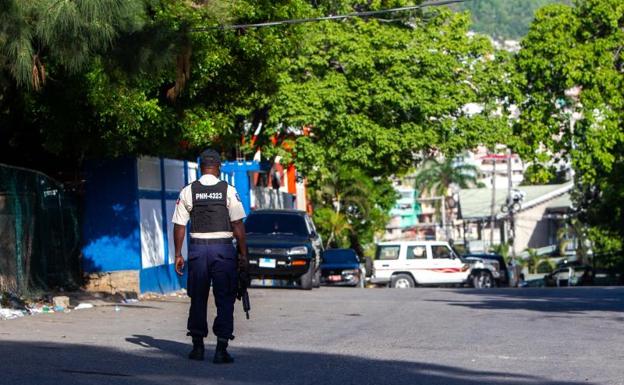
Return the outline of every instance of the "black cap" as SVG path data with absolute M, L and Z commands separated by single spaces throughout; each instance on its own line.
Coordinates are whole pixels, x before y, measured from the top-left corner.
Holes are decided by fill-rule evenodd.
M 200 155 L 201 165 L 204 166 L 209 166 L 220 165 L 221 163 L 221 159 L 220 155 L 217 151 L 210 149 L 205 149 Z

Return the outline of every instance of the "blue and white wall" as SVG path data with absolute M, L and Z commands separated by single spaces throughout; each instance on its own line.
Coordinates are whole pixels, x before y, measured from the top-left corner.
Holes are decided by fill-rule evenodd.
M 148 157 L 141 158 L 128 158 L 89 163 L 86 169 L 87 178 L 83 235 L 84 240 L 83 255 L 83 270 L 87 273 L 126 271 L 138 271 L 139 288 L 141 292 L 167 292 L 177 290 L 186 286 L 186 276 L 180 277 L 174 271 L 174 249 L 171 220 L 179 192 L 184 186 L 197 178 L 197 163 Z M 187 255 L 185 242 L 183 254 Z

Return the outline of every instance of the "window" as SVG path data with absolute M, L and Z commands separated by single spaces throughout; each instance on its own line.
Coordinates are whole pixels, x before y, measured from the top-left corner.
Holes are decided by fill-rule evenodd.
M 258 213 L 260 214 L 252 214 L 247 217 L 245 224 L 246 233 L 270 234 L 272 235 L 279 234 L 288 234 L 304 236 L 309 236 L 306 222 L 303 216 L 291 214 Z
M 426 248 L 425 246 L 409 246 L 407 249 L 407 259 L 427 259 Z
M 313 234 L 316 233 L 316 229 L 313 222 L 310 217 L 306 215 L 305 217 L 306 225 L 307 225 L 309 234 Z
M 381 260 L 397 260 L 399 256 L 400 249 L 400 245 L 389 245 L 385 246 L 378 246 L 377 249 L 376 255 L 376 259 Z
M 431 247 L 432 251 L 432 257 L 435 259 L 448 259 L 452 257 L 452 252 L 447 246 L 443 245 L 436 245 L 438 246 L 433 246 Z
M 332 263 L 339 264 L 341 263 L 345 264 L 349 263 L 351 264 L 360 262 L 357 255 L 354 250 L 350 249 L 328 249 L 323 253 L 323 257 L 324 263 Z

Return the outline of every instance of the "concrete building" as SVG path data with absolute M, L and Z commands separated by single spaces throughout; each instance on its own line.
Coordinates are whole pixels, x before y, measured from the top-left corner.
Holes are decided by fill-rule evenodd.
M 515 222 L 515 250 L 518 255 L 528 248 L 539 249 L 552 249 L 558 247 L 558 230 L 565 225 L 565 219 L 571 208 L 570 190 L 574 187 L 572 183 L 555 185 L 545 185 L 521 186 L 516 189 L 525 195 L 514 216 Z M 491 202 L 492 190 L 484 188 L 464 189 L 459 192 L 459 218 L 454 223 L 454 233 L 457 240 L 462 241 L 468 246 L 471 252 L 478 252 L 487 251 L 492 244 L 500 244 L 509 240 L 510 217 L 502 208 L 506 203 L 508 193 L 506 189 L 496 189 L 494 232 L 492 238 L 491 223 Z M 568 248 L 574 247 L 574 242 L 570 242 Z
M 477 179 L 479 184 L 488 188 L 492 188 L 492 175 L 495 169 L 496 173 L 495 184 L 497 188 L 507 188 L 508 184 L 509 174 L 508 162 L 511 161 L 511 178 L 513 186 L 517 186 L 523 183 L 526 166 L 518 154 L 511 154 L 511 160 L 509 160 L 504 147 L 500 147 L 493 155 L 485 146 L 479 146 L 473 151 L 469 151 L 457 157 L 457 161 L 463 163 L 472 165 L 476 167 L 478 171 Z
M 420 206 L 416 199 L 416 191 L 413 187 L 403 184 L 401 185 L 395 186 L 395 191 L 398 193 L 399 197 L 396 202 L 390 213 L 391 218 L 386 227 L 386 232 L 384 238 L 388 240 L 404 238 L 410 236 L 410 229 L 413 229 L 419 222 L 418 217 L 421 212 Z

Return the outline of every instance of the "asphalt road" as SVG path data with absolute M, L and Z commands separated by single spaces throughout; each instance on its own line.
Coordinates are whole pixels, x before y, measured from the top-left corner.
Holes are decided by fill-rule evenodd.
M 0 322 L 0 384 L 324 384 L 443 384 L 447 385 L 594 384 L 624 384 L 624 288 L 501 289 L 484 291 L 465 289 L 419 289 L 405 290 L 379 289 L 322 288 L 311 292 L 283 289 L 255 289 L 251 290 L 252 320 L 246 320 L 237 302 L 235 339 L 230 350 L 237 360 L 232 366 L 217 366 L 209 362 L 191 362 L 185 358 L 189 348 L 189 338 L 185 336 L 187 298 L 171 298 L 125 306 L 116 311 L 114 305 L 75 311 L 68 314 L 39 315 Z M 213 336 L 208 347 L 211 353 L 214 343 Z

